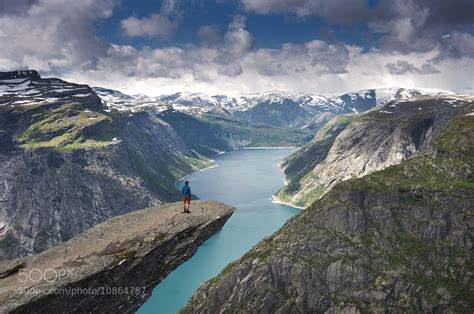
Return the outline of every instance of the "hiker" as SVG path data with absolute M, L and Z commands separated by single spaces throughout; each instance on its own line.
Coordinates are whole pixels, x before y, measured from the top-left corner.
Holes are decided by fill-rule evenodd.
M 189 186 L 189 181 L 186 181 L 182 189 L 182 193 L 184 198 L 183 207 L 183 212 L 186 213 L 191 213 L 189 209 L 190 207 L 191 196 L 192 196 L 190 187 Z M 187 208 L 186 206 L 187 203 Z

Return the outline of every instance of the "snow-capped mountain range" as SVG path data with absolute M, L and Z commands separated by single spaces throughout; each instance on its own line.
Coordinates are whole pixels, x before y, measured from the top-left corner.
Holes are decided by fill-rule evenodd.
M 36 72 L 32 71 L 30 75 L 24 71 L 19 71 L 18 77 L 0 78 L 0 95 L 4 96 L 2 105 L 11 105 L 20 104 L 24 105 L 53 102 L 60 98 L 69 98 L 75 102 L 86 102 L 99 96 L 109 110 L 130 111 L 152 110 L 158 112 L 172 109 L 195 116 L 222 116 L 236 118 L 254 124 L 264 124 L 279 127 L 290 127 L 297 128 L 312 127 L 316 128 L 334 115 L 363 112 L 396 99 L 407 99 L 425 96 L 454 97 L 458 96 L 454 92 L 431 89 L 384 88 L 380 89 L 368 89 L 329 97 L 316 94 L 299 94 L 275 91 L 263 93 L 255 93 L 232 97 L 225 95 L 208 95 L 201 93 L 190 93 L 184 92 L 153 97 L 145 95 L 128 95 L 119 91 L 98 87 L 91 88 L 87 85 L 71 84 L 58 79 L 45 79 L 39 82 L 35 77 Z
M 280 104 L 286 102 L 290 102 L 294 103 L 300 107 L 310 111 L 316 107 L 337 108 L 346 108 L 357 113 L 356 103 L 361 100 L 371 99 L 380 105 L 396 99 L 406 99 L 426 95 L 434 96 L 439 95 L 454 95 L 454 92 L 434 89 L 423 89 L 419 88 L 413 89 L 402 88 L 396 87 L 392 88 L 370 89 L 327 97 L 322 95 L 314 94 L 296 94 L 284 92 L 271 92 L 246 94 L 236 97 L 231 97 L 224 95 L 209 95 L 202 93 L 193 93 L 183 92 L 172 94 L 152 97 L 141 94 L 133 95 L 128 95 L 116 90 L 97 87 L 92 88 L 103 100 L 108 106 L 113 107 L 119 110 L 129 110 L 141 108 L 145 106 L 152 105 L 156 107 L 165 109 L 172 108 L 179 111 L 198 114 L 232 112 L 249 110 L 263 103 L 272 104 Z
M 224 95 L 208 95 L 201 93 L 188 93 L 184 92 L 153 97 L 142 95 L 127 95 L 118 91 L 96 87 L 92 89 L 103 99 L 107 106 L 120 110 L 129 110 L 134 111 L 149 108 L 158 111 L 163 111 L 169 109 L 175 110 L 196 116 L 215 115 L 232 116 L 256 124 L 267 124 L 282 127 L 307 127 L 316 116 L 323 113 L 328 113 L 327 119 L 338 114 L 363 112 L 396 99 L 408 99 L 423 96 L 447 96 L 454 95 L 454 92 L 430 89 L 384 88 L 363 90 L 329 97 L 316 94 L 301 94 L 282 92 L 272 92 L 247 94 L 236 97 L 232 97 Z

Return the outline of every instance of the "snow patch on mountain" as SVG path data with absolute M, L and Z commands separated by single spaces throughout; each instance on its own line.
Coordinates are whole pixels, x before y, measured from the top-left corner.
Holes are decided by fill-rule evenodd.
M 88 97 L 97 97 L 87 85 L 80 85 L 66 82 L 59 79 L 40 79 L 38 74 L 34 71 L 15 71 L 13 72 L 1 72 L 0 83 L 0 106 L 14 106 L 19 105 L 24 106 L 55 102 L 59 99 L 66 99 L 72 103 L 77 102 L 84 103 Z

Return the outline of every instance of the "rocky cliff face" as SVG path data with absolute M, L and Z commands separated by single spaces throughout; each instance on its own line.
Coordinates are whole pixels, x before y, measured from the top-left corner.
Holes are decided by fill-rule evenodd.
M 166 122 L 146 112 L 122 113 L 104 108 L 99 97 L 86 85 L 73 84 L 56 79 L 41 79 L 35 71 L 16 71 L 1 74 L 0 93 L 0 259 L 11 258 L 40 252 L 73 236 L 113 216 L 164 202 L 177 200 L 180 196 L 174 185 L 176 179 L 209 163 L 188 148 L 184 142 Z
M 233 208 L 215 201 L 195 201 L 193 205 L 191 214 L 182 214 L 181 203 L 169 204 L 137 211 L 110 219 L 67 241 L 38 255 L 0 263 L 0 313 L 42 313 L 54 311 L 61 313 L 82 312 L 111 312 L 132 313 L 150 297 L 153 288 L 174 269 L 193 255 L 201 244 L 220 229 L 233 212 Z
M 293 218 L 279 231 L 262 241 L 243 257 L 223 270 L 220 275 L 200 287 L 182 313 L 285 313 L 314 312 L 337 313 L 390 312 L 418 312 L 439 313 L 470 312 L 474 306 L 473 258 L 474 202 L 474 115 L 470 113 L 454 117 L 443 127 L 432 133 L 432 139 L 416 156 L 401 163 L 358 179 L 352 179 L 338 184 L 322 198 Z
M 289 184 L 283 188 L 277 193 L 277 197 L 284 201 L 303 207 L 307 206 L 318 199 L 339 182 L 352 178 L 364 176 L 370 173 L 399 163 L 414 156 L 417 152 L 429 149 L 429 144 L 438 131 L 451 119 L 456 116 L 471 112 L 474 105 L 472 97 L 442 96 L 444 97 L 421 97 L 406 101 L 400 101 L 392 102 L 363 114 L 355 114 L 335 117 L 332 121 L 320 130 L 312 141 L 282 163 Z

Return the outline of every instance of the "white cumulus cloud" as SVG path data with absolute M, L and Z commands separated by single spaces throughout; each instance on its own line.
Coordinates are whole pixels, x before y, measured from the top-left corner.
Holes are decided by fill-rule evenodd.
M 123 31 L 123 34 L 128 37 L 168 37 L 176 31 L 177 27 L 177 22 L 171 21 L 169 17 L 160 13 L 155 13 L 148 17 L 140 18 L 134 17 L 130 17 L 121 21 L 120 25 Z

